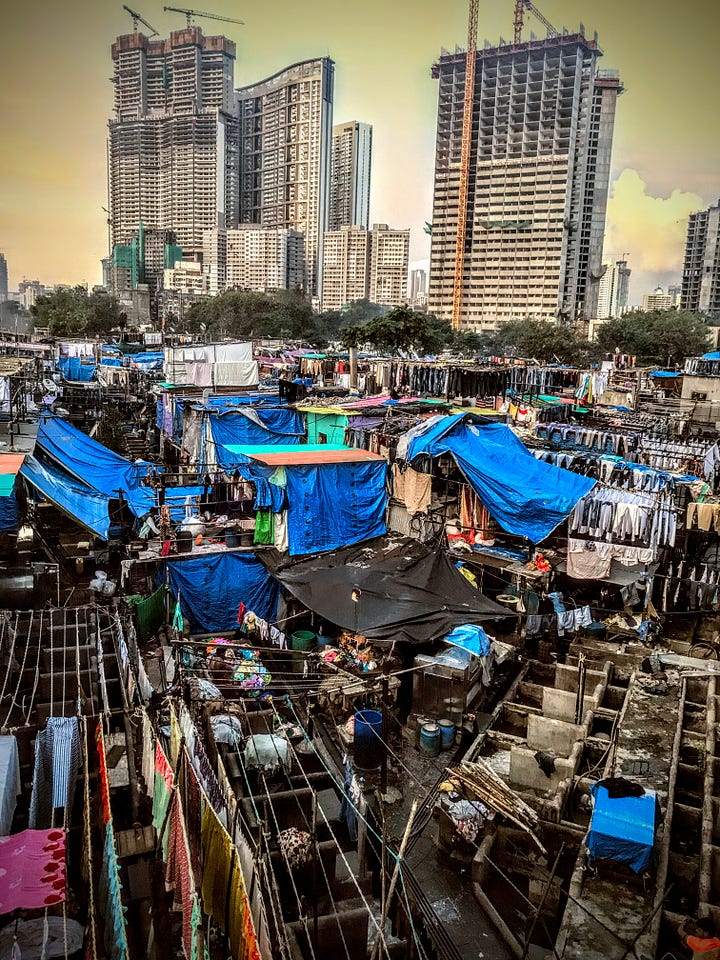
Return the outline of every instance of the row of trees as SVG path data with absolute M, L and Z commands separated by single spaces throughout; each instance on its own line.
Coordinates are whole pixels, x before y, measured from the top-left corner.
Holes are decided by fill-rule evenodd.
M 602 324 L 592 342 L 573 329 L 530 320 L 512 322 L 491 333 L 454 332 L 448 322 L 401 305 L 389 311 L 366 300 L 357 301 L 342 311 L 315 313 L 300 291 L 290 290 L 270 294 L 230 291 L 191 306 L 183 326 L 188 332 L 202 334 L 209 339 L 230 338 L 269 338 L 301 340 L 319 346 L 339 341 L 346 346 L 366 347 L 390 354 L 404 353 L 437 354 L 444 350 L 463 356 L 512 356 L 584 365 L 614 351 L 635 355 L 642 364 L 678 364 L 687 356 L 701 355 L 708 348 L 709 330 L 702 316 L 689 311 L 675 310 L 645 312 L 637 310 Z M 60 290 L 38 300 L 31 310 L 37 326 L 46 327 L 52 337 L 104 336 L 127 325 L 126 317 L 116 299 L 102 291 L 89 293 L 82 287 Z

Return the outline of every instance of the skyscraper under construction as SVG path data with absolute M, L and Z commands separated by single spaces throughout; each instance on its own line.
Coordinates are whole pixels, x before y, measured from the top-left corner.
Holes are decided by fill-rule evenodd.
M 597 69 L 601 52 L 596 38 L 587 39 L 582 25 L 578 33 L 559 35 L 549 28 L 547 39 L 505 43 L 475 51 L 475 81 L 469 87 L 472 115 L 467 127 L 466 190 L 461 189 L 466 68 L 471 61 L 464 52 L 442 54 L 432 71 L 439 89 L 428 310 L 465 329 L 489 329 L 508 321 L 526 318 L 569 323 L 587 321 L 595 317 L 600 277 L 616 99 L 622 88 L 617 72 Z

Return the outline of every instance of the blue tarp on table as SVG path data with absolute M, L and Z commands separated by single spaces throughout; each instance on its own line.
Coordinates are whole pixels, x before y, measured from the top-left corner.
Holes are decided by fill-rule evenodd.
M 547 537 L 573 510 L 577 502 L 591 490 L 596 481 L 536 459 L 506 425 L 488 420 L 476 414 L 460 414 L 433 418 L 412 432 L 406 457 L 409 464 L 418 461 L 422 456 L 437 457 L 447 453 L 452 456 L 488 511 L 504 530 L 538 543 Z
M 295 465 L 286 467 L 287 485 L 287 518 L 289 554 L 293 556 L 337 549 L 385 534 L 386 481 L 387 461 L 374 460 L 366 462 L 329 463 L 314 465 Z
M 237 613 L 241 602 L 259 617 L 266 620 L 275 620 L 280 585 L 251 552 L 221 552 L 213 554 L 170 560 L 164 565 L 169 574 L 170 587 L 176 598 L 180 597 L 180 606 L 192 632 L 228 631 L 238 627 Z M 158 578 L 165 577 L 164 569 L 159 571 Z
M 109 497 L 88 486 L 54 464 L 27 456 L 20 470 L 20 475 L 41 492 L 44 497 L 104 540 L 108 539 L 109 521 Z
M 607 788 L 600 783 L 594 783 L 590 790 L 594 803 L 590 827 L 585 842 L 591 856 L 600 859 L 608 859 L 627 864 L 635 873 L 641 873 L 652 865 L 656 830 L 661 818 L 659 805 L 655 791 L 647 790 L 641 797 L 629 797 L 610 798 Z

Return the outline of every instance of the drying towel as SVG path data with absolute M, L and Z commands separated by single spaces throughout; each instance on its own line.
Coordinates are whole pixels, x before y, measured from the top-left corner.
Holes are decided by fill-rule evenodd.
M 0 915 L 19 909 L 37 909 L 65 901 L 66 881 L 65 852 L 66 835 L 64 828 L 47 830 L 26 830 L 10 836 L 0 838 Z

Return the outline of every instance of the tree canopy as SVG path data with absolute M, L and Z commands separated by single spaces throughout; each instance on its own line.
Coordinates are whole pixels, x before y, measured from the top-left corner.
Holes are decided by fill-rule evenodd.
M 532 359 L 542 362 L 584 363 L 592 359 L 595 352 L 593 347 L 584 336 L 574 330 L 548 322 L 526 319 L 502 324 L 497 331 L 480 335 L 482 347 L 481 352 L 489 356 L 511 356 Z
M 262 337 L 304 339 L 314 342 L 322 340 L 322 332 L 319 320 L 300 291 L 292 290 L 283 290 L 270 294 L 239 291 L 228 291 L 208 300 L 193 304 L 186 317 L 186 327 L 191 332 L 203 332 L 210 338 L 232 337 L 245 338 L 258 338 Z
M 38 298 L 31 310 L 37 326 L 46 327 L 50 335 L 56 337 L 69 337 L 106 335 L 116 328 L 125 328 L 126 317 L 116 299 L 104 291 L 96 291 L 89 294 L 84 287 L 78 286 L 70 289 L 62 289 Z
M 637 363 L 651 365 L 679 364 L 687 357 L 702 355 L 709 347 L 709 330 L 703 316 L 692 311 L 671 309 L 644 312 L 639 310 L 631 311 L 620 318 L 608 320 L 598 328 L 596 339 L 599 349 L 605 353 L 613 353 L 617 347 L 618 352 L 637 356 Z
M 440 352 L 452 338 L 452 330 L 449 323 L 426 314 L 413 310 L 407 306 L 398 306 L 381 316 L 376 317 L 363 324 L 343 327 L 341 337 L 344 346 L 361 346 L 366 344 L 379 351 L 394 354 L 412 351 L 423 354 Z

